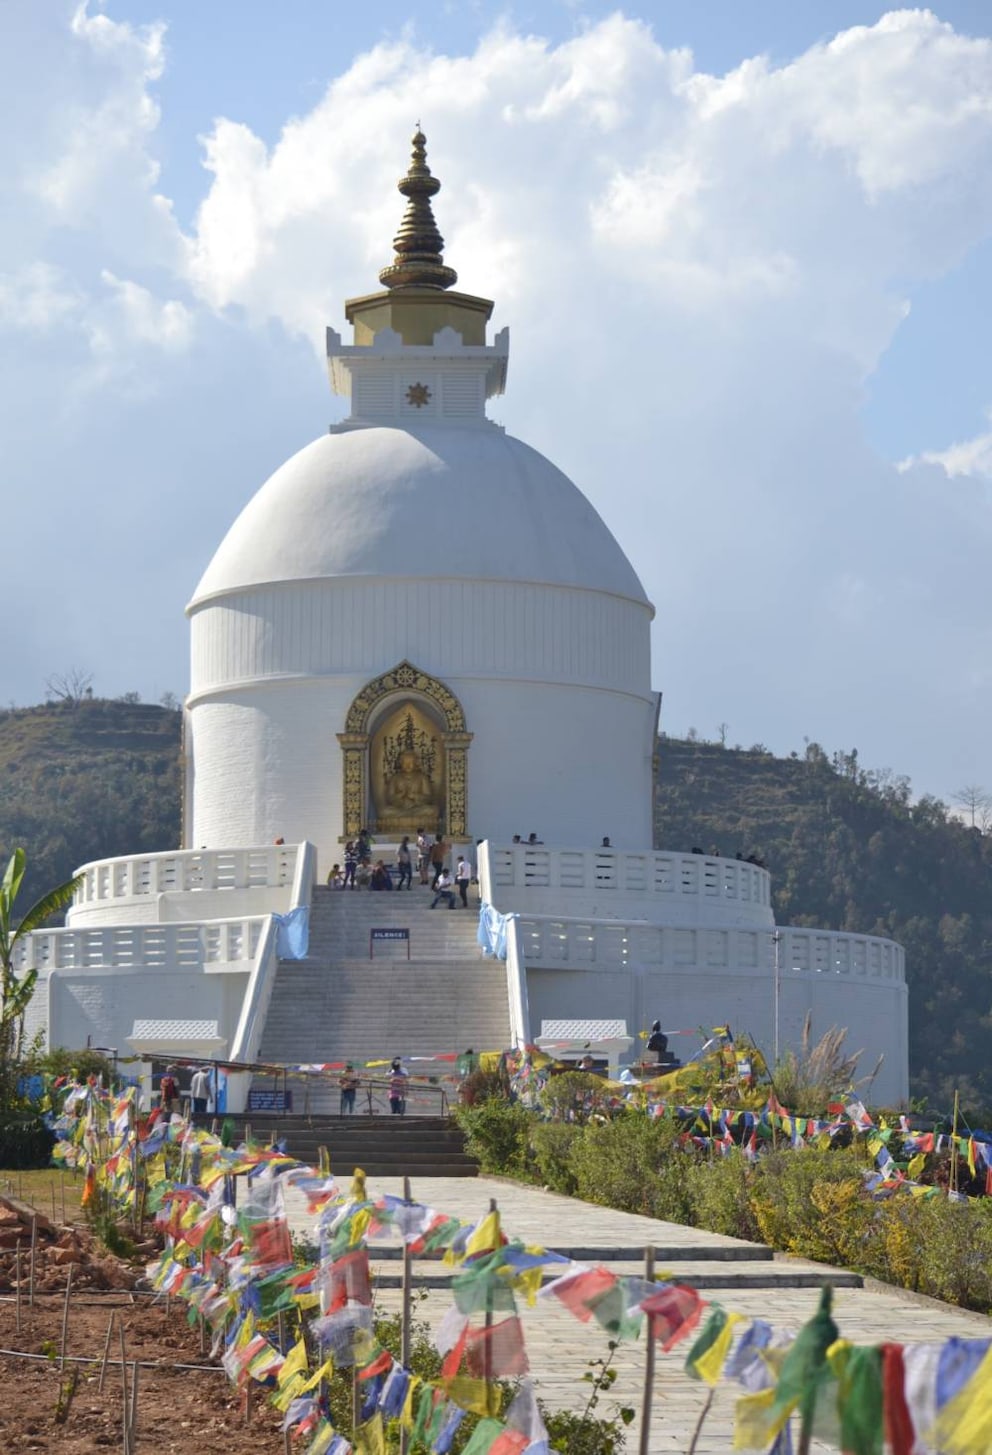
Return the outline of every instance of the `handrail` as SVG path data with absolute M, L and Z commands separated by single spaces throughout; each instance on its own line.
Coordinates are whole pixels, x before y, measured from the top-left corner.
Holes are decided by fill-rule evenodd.
M 271 998 L 278 963 L 277 946 L 277 931 L 275 916 L 266 916 L 266 924 L 259 943 L 231 1047 L 231 1058 L 248 1061 L 257 1055 Z M 309 907 L 316 869 L 316 847 L 307 840 L 298 846 L 290 909 Z
M 34 931 L 17 942 L 12 961 L 18 973 L 32 969 L 77 969 L 93 966 L 136 968 L 150 964 L 163 968 L 167 962 L 180 968 L 253 959 L 266 916 L 237 916 L 229 918 L 189 922 L 156 922 L 125 926 L 66 927 Z
M 74 896 L 73 907 L 81 908 L 121 899 L 144 898 L 165 893 L 226 889 L 283 888 L 294 882 L 299 871 L 299 860 L 305 844 L 253 846 L 224 849 L 194 849 L 115 857 L 85 863 L 76 870 L 82 881 Z
M 528 997 L 526 967 L 519 940 L 519 922 L 517 916 L 510 916 L 506 929 L 506 970 L 509 1010 L 511 1047 L 522 1048 L 531 1042 L 529 1002 Z

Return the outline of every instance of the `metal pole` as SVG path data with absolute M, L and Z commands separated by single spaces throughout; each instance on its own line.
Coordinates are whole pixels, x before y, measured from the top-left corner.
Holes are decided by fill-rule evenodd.
M 777 1067 L 780 1059 L 780 951 L 781 935 L 777 930 L 771 935 L 774 948 L 774 1027 L 773 1048 L 774 1066 Z
M 650 1455 L 651 1405 L 654 1379 L 655 1355 L 654 1320 L 650 1313 L 647 1317 L 647 1340 L 645 1350 L 644 1381 L 639 1447 L 639 1455 Z M 644 1278 L 647 1283 L 653 1284 L 655 1273 L 655 1250 L 653 1246 L 645 1248 Z
M 402 1271 L 401 1361 L 403 1369 L 410 1370 L 412 1271 L 412 1261 L 409 1242 L 404 1236 Z M 401 1426 L 400 1441 L 400 1455 L 408 1455 L 410 1443 L 410 1432 L 405 1426 Z M 403 1176 L 403 1198 L 408 1205 L 411 1201 L 411 1188 L 409 1176 Z

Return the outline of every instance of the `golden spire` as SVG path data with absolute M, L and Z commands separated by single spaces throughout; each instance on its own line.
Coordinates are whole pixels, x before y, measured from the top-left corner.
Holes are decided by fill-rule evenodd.
M 394 262 L 380 271 L 379 278 L 384 287 L 391 289 L 414 287 L 449 288 L 457 282 L 457 272 L 444 264 L 442 255 L 444 243 L 434 218 L 430 199 L 439 191 L 441 184 L 431 173 L 426 161 L 426 139 L 418 127 L 412 139 L 413 151 L 408 173 L 397 184 L 399 190 L 408 200 L 400 226 L 393 242 L 395 253 Z

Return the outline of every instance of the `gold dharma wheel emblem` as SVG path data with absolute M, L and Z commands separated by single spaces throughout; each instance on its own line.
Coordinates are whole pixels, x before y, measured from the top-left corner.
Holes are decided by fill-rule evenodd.
M 422 383 L 418 382 L 409 386 L 406 392 L 406 398 L 408 403 L 418 408 L 422 407 L 428 403 L 432 396 L 430 388 Z

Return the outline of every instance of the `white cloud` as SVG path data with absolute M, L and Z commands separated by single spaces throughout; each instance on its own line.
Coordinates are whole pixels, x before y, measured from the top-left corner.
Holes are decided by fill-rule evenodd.
M 921 281 L 939 278 L 992 230 L 992 49 L 919 10 L 898 11 L 779 65 L 753 57 L 723 77 L 701 74 L 688 51 L 665 51 L 645 24 L 616 15 L 557 45 L 498 26 L 470 55 L 445 56 L 407 39 L 378 45 L 333 79 L 317 103 L 268 144 L 239 117 L 220 118 L 203 140 L 204 198 L 187 237 L 181 236 L 157 176 L 157 85 L 167 53 L 161 27 L 136 27 L 62 0 L 63 28 L 13 61 L 0 55 L 0 79 L 23 121 L 0 169 L 0 184 L 19 198 L 15 226 L 0 236 L 0 334 L 19 330 L 10 370 L 19 384 L 22 346 L 42 349 L 60 329 L 79 349 L 60 364 L 65 394 L 83 379 L 136 378 L 160 392 L 151 418 L 144 389 L 105 390 L 94 418 L 120 448 L 99 457 L 119 514 L 137 513 L 130 550 L 144 571 L 114 590 L 149 591 L 145 522 L 133 502 L 133 458 L 154 476 L 145 441 L 151 427 L 167 434 L 176 464 L 156 488 L 170 491 L 178 550 L 202 563 L 219 532 L 278 458 L 322 428 L 332 407 L 296 339 L 319 348 L 325 322 L 341 326 L 343 297 L 373 290 L 402 211 L 396 188 L 413 119 L 422 118 L 442 190 L 435 211 L 462 288 L 490 295 L 513 332 L 510 391 L 496 415 L 571 472 L 617 532 L 658 607 L 656 676 L 670 727 L 730 721 L 732 739 L 796 746 L 804 732 L 936 779 L 936 754 L 953 751 L 963 773 L 979 780 L 992 701 L 987 573 L 992 521 L 983 480 L 989 436 L 910 463 L 901 473 L 867 448 L 859 416 L 863 381 L 879 364 Z M 72 476 L 86 443 L 47 432 L 24 478 Z M 40 435 L 48 418 L 25 385 L 7 428 Z M 942 701 L 949 725 L 938 747 L 918 706 L 921 681 Z M 157 562 L 162 622 L 193 583 Z M 42 27 L 36 0 L 17 0 L 25 25 Z
M 967 440 L 955 443 L 942 450 L 927 451 L 916 457 L 911 457 L 902 462 L 899 467 L 902 472 L 908 470 L 920 462 L 941 467 L 948 477 L 969 477 L 992 481 L 992 429 Z M 992 422 L 992 410 L 988 415 Z

